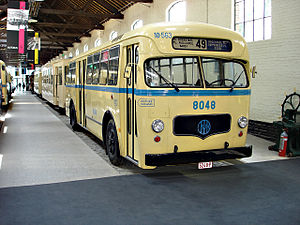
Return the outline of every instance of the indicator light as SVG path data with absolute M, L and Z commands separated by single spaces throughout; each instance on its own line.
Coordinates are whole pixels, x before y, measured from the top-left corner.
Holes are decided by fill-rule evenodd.
M 155 142 L 160 142 L 161 139 L 160 136 L 155 136 L 154 139 Z
M 242 137 L 243 136 L 243 132 L 241 130 L 239 133 L 239 137 Z

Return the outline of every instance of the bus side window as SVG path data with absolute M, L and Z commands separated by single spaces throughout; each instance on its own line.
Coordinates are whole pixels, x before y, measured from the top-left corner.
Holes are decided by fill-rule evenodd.
M 110 49 L 109 54 L 109 72 L 108 81 L 107 81 L 109 85 L 116 85 L 117 83 L 118 77 L 119 59 L 119 46 L 118 46 Z
M 93 56 L 89 56 L 87 59 L 87 69 L 86 78 L 86 82 L 87 84 L 91 84 L 92 83 L 93 69 Z
M 58 81 L 59 85 L 62 85 L 62 67 L 58 67 L 57 70 L 58 68 Z
M 70 84 L 74 83 L 75 85 L 76 68 L 75 62 L 71 63 L 70 64 L 69 69 L 68 69 L 66 74 L 67 78 L 66 82 Z
M 105 85 L 107 83 L 108 69 L 108 62 L 109 52 L 110 51 L 106 50 L 102 52 L 101 51 L 100 65 L 99 84 Z
M 68 82 L 67 77 L 69 73 L 69 66 L 65 66 L 64 71 L 65 69 L 64 74 L 64 84 L 65 86 L 66 82 Z
M 94 53 L 93 60 L 94 58 L 93 63 L 93 68 L 92 83 L 94 84 L 98 84 L 99 82 L 99 66 L 100 68 L 99 61 L 100 53 L 96 53 L 95 55 Z

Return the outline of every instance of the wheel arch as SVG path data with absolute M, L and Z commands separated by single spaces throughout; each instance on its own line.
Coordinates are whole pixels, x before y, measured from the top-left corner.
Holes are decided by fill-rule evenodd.
M 102 131 L 103 143 L 106 149 L 106 135 L 108 122 L 112 119 L 115 121 L 113 116 L 111 112 L 110 111 L 106 111 L 103 117 L 102 124 Z

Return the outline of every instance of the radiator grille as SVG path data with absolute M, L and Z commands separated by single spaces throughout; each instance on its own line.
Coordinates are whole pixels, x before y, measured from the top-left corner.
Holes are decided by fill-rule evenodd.
M 197 115 L 179 116 L 175 117 L 173 123 L 173 132 L 175 136 L 195 136 L 199 137 L 203 139 L 207 138 L 209 136 L 222 133 L 226 133 L 230 131 L 231 117 L 229 114 L 222 114 L 220 115 Z

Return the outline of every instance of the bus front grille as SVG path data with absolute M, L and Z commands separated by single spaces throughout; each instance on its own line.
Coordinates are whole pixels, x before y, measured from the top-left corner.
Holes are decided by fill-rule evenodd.
M 231 117 L 229 114 L 220 114 L 216 115 L 190 115 L 178 116 L 174 118 L 173 125 L 173 134 L 176 136 L 196 136 L 202 139 L 204 139 L 210 136 L 217 134 L 226 133 L 230 131 Z

